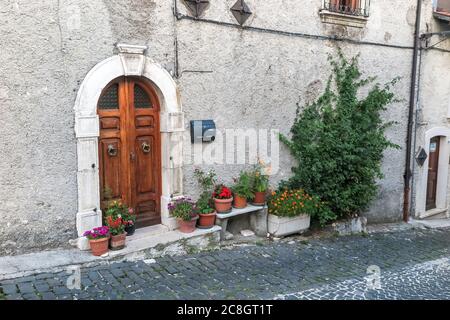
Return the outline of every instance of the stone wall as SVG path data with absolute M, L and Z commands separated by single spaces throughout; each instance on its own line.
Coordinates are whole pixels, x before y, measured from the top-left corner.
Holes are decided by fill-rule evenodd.
M 339 45 L 348 57 L 359 53 L 362 70 L 368 75 L 375 75 L 382 84 L 398 76 L 403 77 L 394 90 L 402 101 L 390 106 L 384 117 L 398 123 L 388 131 L 389 138 L 402 146 L 403 150 L 387 150 L 383 166 L 386 177 L 380 181 L 380 195 L 367 214 L 369 222 L 400 220 L 403 186 L 404 154 L 412 49 L 415 15 L 415 8 L 411 1 L 372 1 L 371 14 L 364 29 L 322 24 L 318 13 L 322 1 L 246 0 L 253 12 L 246 25 L 285 32 L 281 34 L 257 29 L 247 30 L 221 24 L 237 23 L 229 10 L 235 0 L 214 0 L 202 18 L 219 23 L 174 18 L 172 0 L 47 0 L 43 1 L 3 0 L 0 9 L 0 38 L 3 43 L 0 59 L 0 215 L 4 223 L 0 224 L 0 255 L 21 253 L 68 245 L 68 240 L 76 237 L 75 216 L 77 211 L 76 148 L 73 106 L 80 83 L 95 64 L 113 55 L 116 42 L 122 42 L 149 46 L 146 54 L 173 74 L 177 73 L 187 124 L 194 119 L 214 119 L 219 129 L 247 128 L 278 129 L 287 134 L 293 120 L 297 104 L 301 105 L 315 98 L 324 87 L 330 70 L 326 55 L 336 53 Z M 189 136 L 186 128 L 184 193 L 197 195 L 197 188 L 192 174 L 194 165 L 189 162 Z M 292 159 L 285 148 L 281 146 L 280 170 L 272 179 L 273 185 L 289 176 Z M 215 165 L 216 172 L 228 183 L 244 166 Z M 309 37 L 304 34 L 324 36 L 338 35 L 355 41 L 340 42 Z M 435 99 L 432 85 L 423 87 L 430 92 L 422 98 Z M 181 14 L 188 14 L 184 5 L 178 0 L 177 7 Z M 432 52 L 444 61 L 448 54 Z M 368 42 L 385 45 L 372 45 Z

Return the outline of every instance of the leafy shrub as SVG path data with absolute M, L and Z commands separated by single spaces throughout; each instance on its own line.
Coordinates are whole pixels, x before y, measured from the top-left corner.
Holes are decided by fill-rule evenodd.
M 293 177 L 281 185 L 293 189 L 303 188 L 310 194 L 320 197 L 337 217 L 345 217 L 362 212 L 377 195 L 376 180 L 383 177 L 381 167 L 384 151 L 388 148 L 400 148 L 385 137 L 385 130 L 392 122 L 384 123 L 380 114 L 391 103 L 396 101 L 390 87 L 398 81 L 398 78 L 385 85 L 374 84 L 363 99 L 357 98 L 359 89 L 374 82 L 375 78 L 363 79 L 358 67 L 358 55 L 348 61 L 340 51 L 338 60 L 330 59 L 333 71 L 324 93 L 313 103 L 297 110 L 297 115 L 291 130 L 292 137 L 280 136 L 298 162 L 297 166 L 292 168 Z

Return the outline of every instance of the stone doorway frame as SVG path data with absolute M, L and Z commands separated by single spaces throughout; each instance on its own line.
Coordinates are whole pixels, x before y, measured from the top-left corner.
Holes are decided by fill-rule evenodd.
M 87 249 L 88 245 L 86 239 L 82 236 L 84 232 L 102 224 L 102 213 L 100 209 L 100 184 L 98 156 L 99 118 L 97 114 L 97 104 L 103 90 L 112 80 L 124 76 L 131 76 L 140 77 L 151 83 L 157 93 L 161 108 L 160 115 L 161 140 L 162 186 L 161 212 L 162 224 L 172 230 L 176 228 L 176 222 L 168 212 L 167 205 L 174 196 L 181 196 L 183 192 L 183 174 L 182 163 L 183 149 L 184 115 L 178 88 L 169 72 L 144 55 L 147 47 L 123 44 L 117 44 L 118 54 L 111 57 L 97 64 L 87 75 L 83 81 L 78 92 L 74 108 L 75 114 L 75 131 L 77 143 L 77 149 L 78 167 L 77 172 L 78 194 L 78 211 L 76 217 L 76 224 L 78 236 L 78 248 Z
M 427 158 L 422 166 L 418 167 L 418 179 L 416 195 L 416 211 L 415 216 L 418 218 L 424 218 L 438 213 L 447 211 L 448 209 L 447 197 L 450 148 L 449 144 L 450 140 L 450 129 L 443 127 L 436 127 L 426 131 L 424 136 L 425 136 L 423 148 L 428 156 L 429 152 L 430 140 L 435 137 L 440 137 L 440 151 L 438 169 L 438 175 L 436 197 L 436 209 L 426 211 L 426 197 L 428 177 L 429 156 Z

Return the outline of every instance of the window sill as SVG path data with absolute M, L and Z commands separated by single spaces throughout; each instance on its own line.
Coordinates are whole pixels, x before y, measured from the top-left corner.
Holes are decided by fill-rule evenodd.
M 326 10 L 320 10 L 319 14 L 323 23 L 341 25 L 351 27 L 360 28 L 364 28 L 369 18 L 362 16 L 356 16 L 338 13 L 333 12 Z

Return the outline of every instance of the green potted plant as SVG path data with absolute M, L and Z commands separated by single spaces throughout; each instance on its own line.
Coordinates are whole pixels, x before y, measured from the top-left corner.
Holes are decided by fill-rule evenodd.
M 214 171 L 210 171 L 206 173 L 199 169 L 196 169 L 194 173 L 198 183 L 202 189 L 202 193 L 196 203 L 196 210 L 199 216 L 198 223 L 198 227 L 203 229 L 207 229 L 212 228 L 215 224 L 216 216 L 217 214 L 215 210 L 211 195 L 213 191 L 216 180 L 216 175 Z
M 115 200 L 110 203 L 106 211 L 105 218 L 105 224 L 109 227 L 111 236 L 110 245 L 111 250 L 122 250 L 125 246 L 127 232 L 126 234 L 125 230 L 126 223 L 125 225 L 124 219 L 128 213 L 128 207 L 120 201 Z
M 239 209 L 247 207 L 247 199 L 253 199 L 254 195 L 252 191 L 252 183 L 251 178 L 249 173 L 242 171 L 237 179 L 234 179 L 235 183 L 232 189 L 234 197 L 234 207 Z
M 214 200 L 215 208 L 218 213 L 227 213 L 231 212 L 232 208 L 233 197 L 231 189 L 222 184 L 218 185 L 217 185 L 212 195 Z
M 261 206 L 265 205 L 266 201 L 266 194 L 269 187 L 269 176 L 264 172 L 265 170 L 261 161 L 255 167 L 252 173 L 252 190 L 254 194 L 253 203 L 254 205 Z
M 211 197 L 209 193 L 203 193 L 200 197 L 196 203 L 196 210 L 199 216 L 198 223 L 198 227 L 202 229 L 207 229 L 212 228 L 215 224 L 216 217 L 217 215 L 216 211 L 213 206 Z
M 102 226 L 85 232 L 83 235 L 88 238 L 91 250 L 94 256 L 100 256 L 108 252 L 109 239 L 110 237 L 109 228 L 106 226 Z
M 179 227 L 179 231 L 185 233 L 190 233 L 194 231 L 198 217 L 194 210 L 195 207 L 194 204 L 190 198 L 181 197 L 172 201 L 168 206 L 169 211 L 172 216 L 177 218 L 178 223 Z

